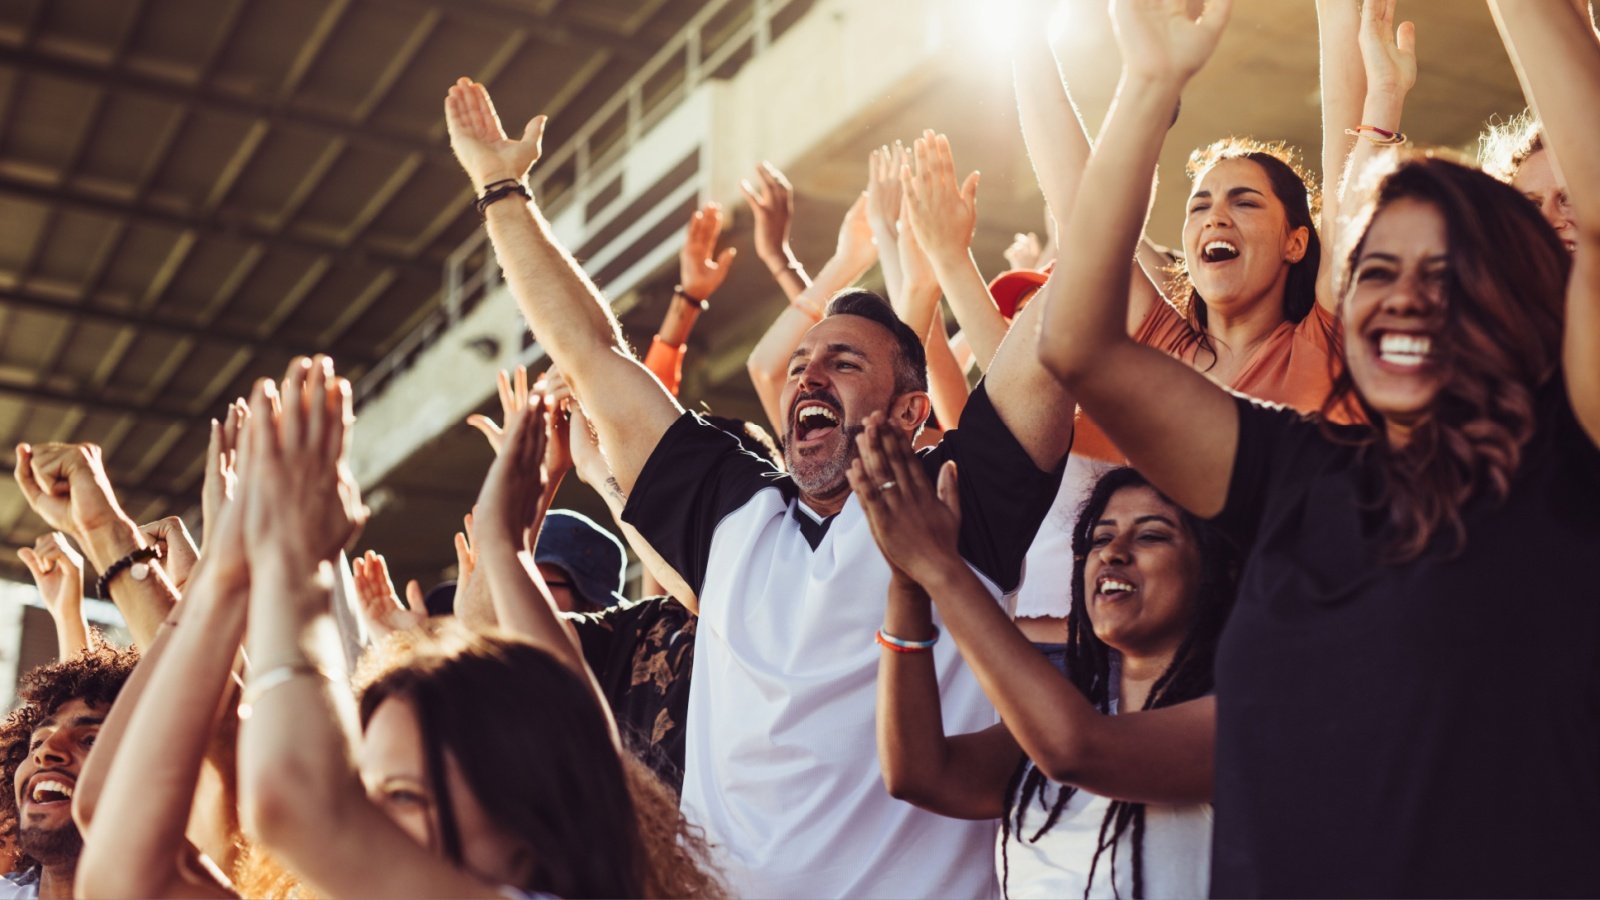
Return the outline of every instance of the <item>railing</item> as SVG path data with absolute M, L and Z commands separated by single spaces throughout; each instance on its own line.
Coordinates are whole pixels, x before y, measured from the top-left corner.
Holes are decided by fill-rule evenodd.
M 618 176 L 628 152 L 644 134 L 704 82 L 713 78 L 728 78 L 769 47 L 781 18 L 789 25 L 815 0 L 709 0 L 697 14 L 633 75 L 629 82 L 580 127 L 572 139 L 537 164 L 530 185 L 544 212 L 552 218 L 576 202 L 586 208 L 599 190 Z M 446 258 L 440 306 L 357 382 L 354 393 L 357 405 L 380 391 L 493 290 L 501 282 L 499 266 L 487 245 L 487 233 L 480 227 Z

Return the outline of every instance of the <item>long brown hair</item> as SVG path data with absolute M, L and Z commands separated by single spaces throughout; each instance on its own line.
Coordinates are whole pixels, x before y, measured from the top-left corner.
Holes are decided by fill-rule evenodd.
M 1347 367 L 1342 368 L 1323 407 L 1323 418 L 1354 397 L 1374 428 L 1358 438 L 1328 430 L 1329 436 L 1358 445 L 1380 475 L 1369 504 L 1386 511 L 1398 539 L 1385 561 L 1402 562 L 1418 558 L 1441 529 L 1451 534 L 1459 553 L 1466 538 L 1460 508 L 1479 495 L 1503 502 L 1536 426 L 1536 393 L 1559 366 L 1564 298 L 1571 259 L 1537 208 L 1514 189 L 1475 169 L 1432 156 L 1404 157 L 1379 183 L 1351 227 L 1359 236 L 1342 265 L 1340 297 L 1348 296 L 1352 272 L 1375 216 L 1393 202 L 1407 198 L 1431 204 L 1446 222 L 1448 269 L 1440 330 L 1434 348 L 1447 373 L 1430 414 L 1402 448 L 1386 441 L 1382 415 L 1363 399 Z
M 514 887 L 569 897 L 721 896 L 703 839 L 686 825 L 670 792 L 642 764 L 618 752 L 597 699 L 586 684 L 550 654 L 510 634 L 476 633 L 457 625 L 441 624 L 429 635 L 415 634 L 383 646 L 378 661 L 363 668 L 359 708 L 363 729 L 386 699 L 401 697 L 413 705 L 419 721 L 438 822 L 439 850 L 459 866 L 465 854 L 444 779 L 446 753 L 456 761 L 469 788 L 497 827 L 521 839 L 533 852 L 536 866 L 529 883 Z

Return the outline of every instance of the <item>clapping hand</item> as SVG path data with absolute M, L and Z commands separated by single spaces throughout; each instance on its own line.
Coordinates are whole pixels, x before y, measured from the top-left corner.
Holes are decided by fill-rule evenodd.
M 957 473 L 954 462 L 946 462 L 939 472 L 937 488 L 931 483 L 921 462 L 915 458 L 907 434 L 888 425 L 882 412 L 875 412 L 864 419 L 864 430 L 856 438 L 859 454 L 847 473 L 850 486 L 865 510 L 875 541 L 894 570 L 925 586 L 940 583 L 948 566 L 961 564 L 958 547 L 960 516 Z
M 1208 0 L 1199 18 L 1193 17 L 1192 0 L 1112 0 L 1112 19 L 1127 75 L 1160 82 L 1184 84 L 1205 64 L 1215 50 L 1231 12 L 1232 0 Z
M 755 184 L 748 180 L 741 180 L 740 188 L 752 213 L 754 221 L 754 239 L 757 255 L 769 269 L 776 270 L 791 266 L 792 259 L 789 243 L 790 228 L 793 217 L 793 189 L 784 174 L 768 162 L 764 162 L 757 168 Z
M 231 403 L 221 419 L 211 420 L 201 500 L 202 508 L 202 546 L 209 547 L 214 530 L 224 508 L 235 496 L 237 481 L 237 451 L 240 433 L 249 413 L 247 401 L 241 398 Z
M 370 550 L 352 560 L 352 571 L 360 613 L 375 638 L 381 640 L 398 631 L 416 630 L 426 622 L 427 613 L 420 585 L 414 580 L 407 583 L 405 604 L 401 603 L 383 556 Z
M 877 249 L 874 243 L 872 227 L 868 213 L 868 195 L 864 190 L 848 209 L 841 223 L 836 245 L 835 258 L 849 262 L 852 267 L 864 268 L 871 265 L 877 254 Z
M 519 549 L 524 545 L 529 522 L 528 510 L 534 509 L 545 487 L 546 409 L 544 395 L 535 394 L 532 403 L 509 417 L 504 430 L 501 452 L 491 466 L 481 490 L 476 508 L 477 520 L 484 536 L 510 537 Z
M 472 182 L 476 192 L 481 194 L 486 184 L 508 179 L 521 180 L 541 155 L 546 116 L 536 116 L 527 123 L 518 139 L 508 138 L 486 88 L 481 84 L 463 77 L 450 87 L 446 100 L 446 119 L 451 148 Z
M 869 157 L 868 200 L 868 216 L 881 253 L 887 252 L 897 235 L 900 222 L 903 190 L 899 174 L 905 163 L 906 153 L 902 142 L 896 141 L 893 147 L 884 146 L 872 151 Z
M 959 183 L 948 137 L 930 131 L 914 142 L 912 156 L 914 167 L 902 166 L 901 175 L 905 196 L 905 217 L 916 232 L 917 241 L 934 262 L 955 260 L 968 255 L 977 225 L 977 193 L 980 175 L 975 170 Z
M 715 250 L 723 225 L 723 214 L 720 205 L 713 202 L 696 211 L 692 216 L 686 231 L 684 244 L 679 254 L 680 282 L 683 291 L 693 300 L 707 301 L 724 283 L 737 252 L 735 247 L 725 247 L 720 254 Z

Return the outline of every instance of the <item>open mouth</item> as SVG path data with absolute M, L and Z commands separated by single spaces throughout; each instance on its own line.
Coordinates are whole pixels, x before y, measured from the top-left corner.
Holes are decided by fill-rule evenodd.
M 838 412 L 824 401 L 816 400 L 807 400 L 798 405 L 795 412 L 793 432 L 798 443 L 804 443 L 824 437 L 838 430 L 840 426 L 840 417 Z
M 1378 359 L 1390 367 L 1403 370 L 1417 370 L 1425 367 L 1433 361 L 1434 347 L 1431 335 L 1420 333 L 1392 331 L 1380 331 L 1375 334 L 1373 339 Z
M 1116 600 L 1123 599 L 1137 592 L 1137 586 L 1127 580 L 1113 576 L 1103 576 L 1097 580 L 1096 596 L 1103 600 Z
M 1236 259 L 1241 255 L 1237 245 L 1231 242 L 1222 240 L 1213 240 L 1204 245 L 1201 251 L 1201 259 L 1207 263 L 1221 263 Z
M 28 795 L 29 805 L 47 805 L 63 803 L 70 803 L 74 790 L 74 784 L 54 777 L 45 777 L 34 780 Z

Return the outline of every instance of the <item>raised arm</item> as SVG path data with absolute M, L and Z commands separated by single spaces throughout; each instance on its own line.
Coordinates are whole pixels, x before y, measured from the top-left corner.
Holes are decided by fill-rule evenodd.
M 673 396 L 677 396 L 682 378 L 682 366 L 688 339 L 699 317 L 709 306 L 709 301 L 723 283 L 737 254 L 736 248 L 726 247 L 719 252 L 715 248 L 723 226 L 723 213 L 719 204 L 709 202 L 691 216 L 679 256 L 679 283 L 670 300 L 668 309 L 647 353 L 644 364 Z
M 1574 6 L 1549 0 L 1490 0 L 1491 10 L 1518 72 L 1519 79 L 1544 128 L 1547 145 L 1562 165 L 1579 236 L 1568 290 L 1562 360 L 1567 389 L 1575 415 L 1593 441 L 1600 444 L 1600 122 L 1594 114 L 1600 107 L 1600 45 L 1593 27 Z
M 32 576 L 56 628 L 58 659 L 65 660 L 77 655 L 88 647 L 88 627 L 83 611 L 83 557 L 72 548 L 62 533 L 52 532 L 38 538 L 33 548 L 21 547 L 17 553 Z
M 1210 800 L 1215 706 L 1207 699 L 1159 710 L 1112 716 L 1102 715 L 1030 644 L 959 556 L 956 544 L 960 512 L 954 465 L 947 463 L 935 488 L 901 436 L 893 433 L 876 413 L 857 440 L 860 453 L 850 472 L 851 485 L 866 512 L 872 532 L 893 569 L 921 586 L 936 604 L 947 629 L 1014 740 L 1046 776 L 1112 798 L 1139 802 L 1188 803 Z M 913 634 L 890 633 L 907 641 L 931 638 L 931 622 L 906 603 L 904 617 L 889 624 L 913 630 Z M 926 772 L 935 762 L 907 761 L 909 771 Z M 919 727 L 925 743 L 934 723 L 924 721 Z M 926 717 L 927 697 L 922 693 L 916 703 Z M 997 766 L 977 769 L 990 781 Z M 900 688 L 910 687 L 909 673 L 900 675 Z M 917 664 L 885 659 L 884 666 Z M 999 747 L 992 743 L 982 752 L 997 755 Z M 880 721 L 880 755 L 886 753 Z
M 900 171 L 905 163 L 905 148 L 899 140 L 892 147 L 884 146 L 870 152 L 868 164 L 867 212 L 873 240 L 876 247 L 887 294 L 892 303 L 898 304 L 904 284 L 904 275 L 898 247 L 902 201 L 902 187 L 900 181 Z
M 614 473 L 629 488 L 660 438 L 682 412 L 677 403 L 642 366 L 627 347 L 611 309 L 565 248 L 558 243 L 535 202 L 522 203 L 516 195 L 504 196 L 484 209 L 488 232 L 509 287 L 537 340 L 564 370 L 578 397 L 590 397 L 598 428 L 615 450 Z M 450 91 L 445 105 L 451 146 L 481 198 L 489 185 L 519 184 L 539 155 L 545 118 L 532 119 L 517 140 L 507 138 L 485 87 L 462 78 Z
M 829 297 L 856 281 L 871 265 L 875 257 L 871 227 L 867 215 L 867 198 L 864 192 L 850 207 L 841 223 L 835 253 L 818 273 L 816 279 L 790 301 L 752 350 L 747 362 L 747 369 L 765 413 L 779 434 L 784 430 L 779 400 L 793 353 L 810 328 L 819 321 Z M 610 458 L 612 445 L 602 429 L 600 436 Z M 623 485 L 625 494 L 631 485 Z
M 1062 255 L 1042 294 L 1024 313 L 1040 310 L 1043 316 L 1037 347 L 1044 365 L 1067 384 L 1082 405 L 1137 468 L 1170 497 L 1199 516 L 1219 513 L 1227 494 L 1237 442 L 1238 415 L 1231 396 L 1190 367 L 1155 350 L 1137 345 L 1126 334 L 1127 260 L 1139 238 L 1150 187 L 1149 172 L 1154 168 L 1172 111 L 1185 84 L 1199 70 L 1216 46 L 1231 7 L 1230 0 L 1211 0 L 1198 22 L 1186 18 L 1184 0 L 1115 0 L 1113 12 L 1125 65 L 1118 91 L 1084 177 L 1080 197 L 1063 232 L 1063 245 L 1074 252 Z
M 49 444 L 32 446 L 23 443 L 17 447 L 16 480 L 31 508 L 53 528 L 74 537 L 92 566 L 102 574 L 129 555 L 152 545 L 118 502 L 102 462 L 100 447 L 92 444 Z M 110 597 L 127 623 L 136 645 L 147 649 L 178 595 L 159 562 L 150 562 L 147 578 L 132 578 L 131 566 L 118 571 L 109 584 Z
M 1320 160 L 1323 184 L 1321 217 L 1319 231 L 1325 247 L 1317 283 L 1318 302 L 1327 306 L 1333 295 L 1333 249 L 1336 242 L 1339 206 L 1347 164 L 1358 139 L 1346 132 L 1367 120 L 1361 118 L 1366 90 L 1366 77 L 1358 43 L 1362 0 L 1316 0 L 1318 26 L 1322 140 Z M 1375 121 L 1368 123 L 1389 129 L 1383 121 Z

